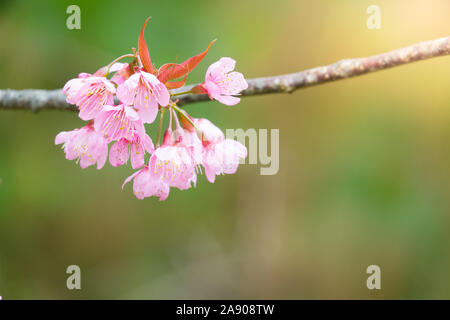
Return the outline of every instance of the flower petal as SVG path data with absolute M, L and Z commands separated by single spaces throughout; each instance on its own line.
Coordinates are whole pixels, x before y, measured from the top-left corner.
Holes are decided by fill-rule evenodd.
M 140 77 L 140 73 L 136 73 L 132 75 L 128 78 L 128 79 L 117 87 L 116 94 L 117 97 L 123 104 L 128 105 L 133 105 L 136 94 L 136 90 L 139 84 Z
M 131 164 L 133 169 L 137 169 L 143 166 L 145 161 L 144 157 L 145 155 L 145 151 L 143 147 L 140 143 L 135 142 L 131 144 Z
M 226 95 L 220 95 L 215 98 L 215 99 L 221 103 L 228 106 L 232 106 L 237 104 L 240 102 L 240 98 L 235 97 Z
M 109 159 L 111 165 L 115 167 L 120 166 L 126 163 L 127 163 L 129 156 L 129 141 L 124 138 L 123 138 L 118 141 L 114 143 L 110 150 Z

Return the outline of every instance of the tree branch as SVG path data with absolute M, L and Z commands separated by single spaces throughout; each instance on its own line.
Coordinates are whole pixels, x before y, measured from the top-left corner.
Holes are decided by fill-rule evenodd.
M 249 96 L 276 93 L 291 93 L 298 89 L 356 76 L 426 59 L 450 54 L 450 36 L 416 44 L 385 53 L 364 58 L 345 59 L 331 65 L 319 67 L 295 73 L 262 78 L 246 79 L 249 85 L 248 89 L 242 92 L 242 96 Z M 67 104 L 61 90 L 31 90 L 0 90 L 0 109 L 10 109 L 38 111 L 45 109 L 78 110 L 75 106 Z M 209 100 L 208 94 L 198 95 L 189 94 L 180 96 L 178 106 Z M 188 90 L 193 86 L 187 86 L 174 91 L 179 92 Z

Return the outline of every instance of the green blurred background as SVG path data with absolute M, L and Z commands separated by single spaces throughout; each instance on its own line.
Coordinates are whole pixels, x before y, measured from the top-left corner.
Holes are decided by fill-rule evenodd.
M 450 57 L 429 60 L 361 77 L 298 91 L 291 95 L 276 95 L 246 98 L 234 109 L 212 102 L 185 107 L 194 117 L 207 117 L 222 128 L 274 128 L 280 130 L 280 171 L 274 176 L 260 176 L 258 165 L 242 165 L 236 175 L 220 176 L 213 185 L 200 176 L 197 188 L 186 191 L 172 190 L 168 200 L 161 202 L 154 198 L 138 201 L 129 186 L 121 190 L 122 181 L 134 171 L 128 167 L 82 170 L 74 161 L 66 161 L 61 147 L 53 145 L 56 133 L 82 126 L 82 121 L 73 112 L 45 111 L 38 114 L 22 111 L 0 111 L 0 294 L 5 299 L 71 299 L 260 298 L 313 299 L 450 298 L 450 92 Z M 203 50 L 211 39 L 219 38 L 200 66 L 189 77 L 190 83 L 201 81 L 208 65 L 226 55 L 238 60 L 237 69 L 249 77 L 281 74 L 335 62 L 340 59 L 376 54 L 424 40 L 446 36 L 450 34 L 449 0 L 372 0 L 268 1 L 264 0 L 226 1 L 63 1 L 0 1 L 0 88 L 58 88 L 81 72 L 93 72 L 136 45 L 139 31 L 147 16 L 153 17 L 145 33 L 155 65 L 182 60 Z M 66 268 L 73 263 L 82 269 L 82 291 L 66 289 Z M 382 290 L 366 289 L 366 267 L 373 264 L 381 266 Z M 77 3 L 81 9 L 81 30 L 66 29 L 66 7 Z M 381 7 L 382 30 L 368 30 L 366 8 L 373 3 Z

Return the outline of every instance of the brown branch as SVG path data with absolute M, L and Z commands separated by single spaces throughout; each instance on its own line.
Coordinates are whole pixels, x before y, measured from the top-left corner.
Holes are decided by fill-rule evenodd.
M 330 65 L 315 68 L 290 74 L 261 78 L 247 79 L 249 86 L 242 94 L 242 96 L 249 96 L 276 93 L 290 93 L 298 89 L 356 76 L 422 60 L 450 54 L 450 36 L 416 44 L 389 52 L 364 58 L 346 59 Z M 76 110 L 76 107 L 67 104 L 61 90 L 0 90 L 0 109 L 22 109 L 36 111 L 48 109 Z M 198 95 L 188 94 L 178 96 L 179 106 L 209 100 L 208 95 Z M 189 90 L 191 86 L 180 88 L 178 92 Z

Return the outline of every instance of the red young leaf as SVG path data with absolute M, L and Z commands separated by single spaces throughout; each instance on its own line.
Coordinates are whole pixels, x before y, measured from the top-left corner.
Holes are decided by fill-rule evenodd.
M 170 77 L 174 67 L 180 65 L 176 63 L 170 63 L 162 65 L 158 71 L 158 75 L 157 77 L 160 82 L 165 83 L 171 79 Z
M 182 69 L 186 68 L 176 63 L 170 63 L 162 66 L 160 68 L 158 72 L 158 80 L 165 84 L 168 89 L 175 89 L 184 86 L 187 76 L 187 72 L 184 76 L 184 79 L 179 81 L 169 82 L 169 79 L 173 79 L 172 74 L 173 71 L 175 67 L 184 68 Z
M 165 78 L 167 76 L 169 80 L 176 79 L 186 75 L 192 71 L 202 60 L 205 56 L 209 50 L 211 46 L 216 40 L 212 40 L 214 41 L 211 41 L 206 50 L 199 54 L 188 59 L 182 63 L 178 65 L 173 67 L 172 69 L 166 71 L 164 71 L 169 73 L 168 75 L 164 75 Z
M 184 111 L 178 113 L 180 122 L 183 128 L 189 131 L 189 132 L 193 132 L 195 129 L 193 125 L 192 124 L 193 120 L 192 117 L 185 112 Z
M 184 79 L 179 81 L 170 81 L 165 83 L 166 87 L 169 89 L 176 89 L 181 87 L 185 85 L 186 81 L 186 76 L 188 75 L 185 75 Z
M 146 25 L 150 18 L 149 16 L 144 24 L 144 25 L 140 33 L 138 44 L 138 50 L 140 59 L 146 72 L 153 74 L 154 72 L 153 64 L 152 64 L 149 52 L 144 36 L 144 32 Z

